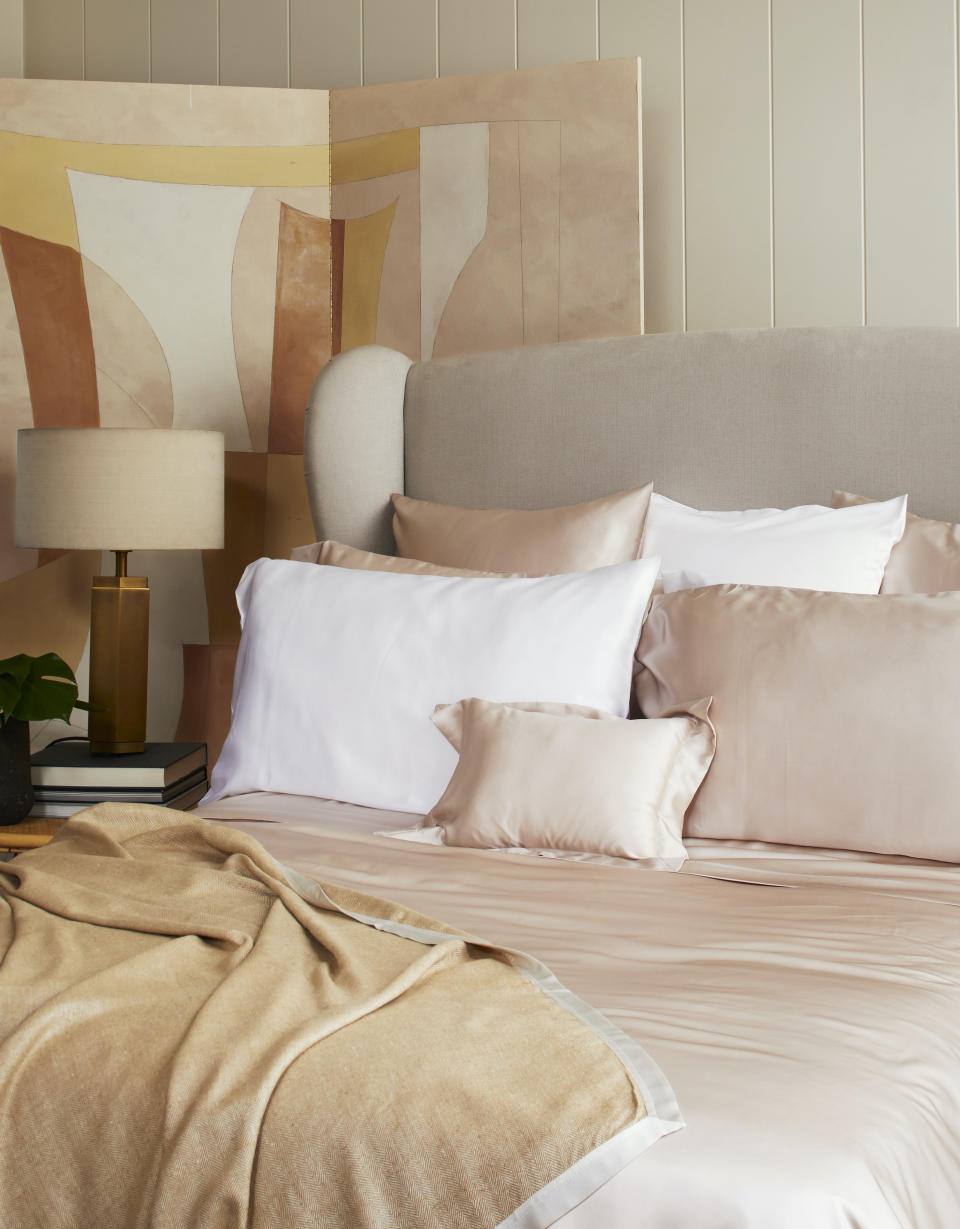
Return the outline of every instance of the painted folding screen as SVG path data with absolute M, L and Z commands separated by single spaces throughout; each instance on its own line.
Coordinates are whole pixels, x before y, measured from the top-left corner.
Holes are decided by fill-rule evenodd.
M 214 753 L 225 733 L 234 655 L 240 632 L 232 592 L 245 564 L 262 554 L 281 556 L 313 537 L 302 474 L 302 415 L 312 381 L 333 352 L 375 340 L 417 357 L 642 331 L 638 63 L 627 60 L 453 78 L 334 92 L 20 80 L 0 82 L 0 655 L 55 649 L 85 674 L 89 580 L 101 566 L 96 554 L 19 551 L 12 546 L 16 429 L 23 426 L 208 427 L 224 431 L 227 450 L 227 544 L 221 552 L 141 552 L 131 564 L 150 577 L 152 593 L 149 737 L 207 738 Z

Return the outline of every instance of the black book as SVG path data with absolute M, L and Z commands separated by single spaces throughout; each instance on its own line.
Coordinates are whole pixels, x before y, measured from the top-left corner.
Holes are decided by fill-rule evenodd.
M 164 789 L 182 782 L 192 773 L 206 765 L 206 743 L 147 743 L 143 753 L 124 755 L 94 755 L 86 740 L 71 740 L 51 744 L 31 757 L 31 775 L 34 786 L 82 789 L 98 787 Z

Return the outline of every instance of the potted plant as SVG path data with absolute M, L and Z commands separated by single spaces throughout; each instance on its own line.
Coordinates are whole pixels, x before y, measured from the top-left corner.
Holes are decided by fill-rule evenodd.
M 17 823 L 28 814 L 33 804 L 34 793 L 31 781 L 29 722 L 58 718 L 68 721 L 73 708 L 89 709 L 89 704 L 78 700 L 78 689 L 74 673 L 67 663 L 54 652 L 34 657 L 21 653 L 0 661 L 0 824 Z

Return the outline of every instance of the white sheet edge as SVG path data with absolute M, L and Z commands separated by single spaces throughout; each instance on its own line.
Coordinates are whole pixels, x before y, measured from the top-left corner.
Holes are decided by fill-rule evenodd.
M 498 1225 L 495 1229 L 545 1229 L 581 1203 L 663 1136 L 679 1129 L 678 1125 L 648 1115 L 603 1143 L 530 1197 Z
M 582 851 L 510 846 L 486 849 L 482 851 L 497 854 L 517 854 L 557 860 L 575 861 L 605 865 L 618 865 L 665 871 L 679 871 L 688 858 L 685 851 L 675 856 L 654 856 L 643 858 L 635 858 Z M 443 826 L 426 827 L 416 825 L 406 828 L 375 830 L 373 835 L 401 840 L 424 845 L 445 847 L 443 836 Z

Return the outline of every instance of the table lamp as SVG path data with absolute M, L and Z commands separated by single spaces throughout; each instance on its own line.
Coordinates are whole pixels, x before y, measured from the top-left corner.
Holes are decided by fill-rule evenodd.
M 115 551 L 115 576 L 96 576 L 92 583 L 89 700 L 89 747 L 94 754 L 120 754 L 142 752 L 146 736 L 149 589 L 146 577 L 127 576 L 127 556 L 131 550 L 222 548 L 224 528 L 224 446 L 222 432 L 199 430 L 118 428 L 39 429 L 18 430 L 15 545 L 25 547 Z

